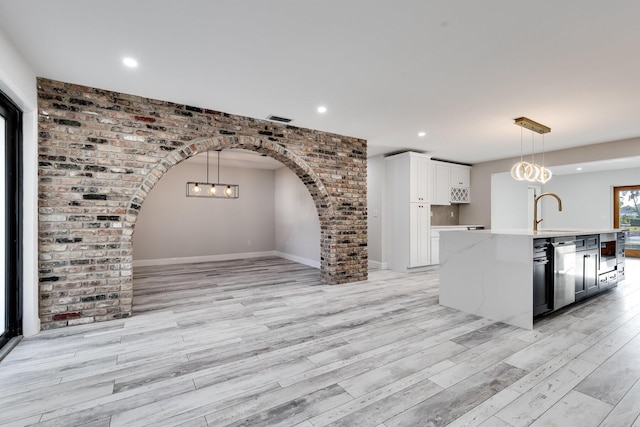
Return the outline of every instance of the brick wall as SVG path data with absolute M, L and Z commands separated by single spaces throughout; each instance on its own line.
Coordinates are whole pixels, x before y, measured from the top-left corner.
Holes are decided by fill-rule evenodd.
M 357 139 L 199 108 L 39 78 L 38 82 L 39 106 L 39 252 L 40 316 L 43 329 L 126 317 L 132 314 L 132 236 L 140 207 L 155 184 L 172 166 L 197 153 L 218 148 L 242 148 L 266 154 L 280 161 L 296 173 L 308 188 L 317 207 L 321 228 L 321 280 L 329 285 L 367 280 L 366 165 L 366 141 Z

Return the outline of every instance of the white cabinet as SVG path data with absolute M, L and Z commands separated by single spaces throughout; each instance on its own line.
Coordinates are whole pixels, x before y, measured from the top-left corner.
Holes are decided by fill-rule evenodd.
M 450 180 L 451 189 L 450 192 L 450 203 L 470 203 L 471 196 L 470 191 L 471 190 L 470 183 L 470 166 L 453 164 L 451 165 Z
M 450 205 L 450 176 L 451 168 L 449 164 L 432 160 L 431 165 L 431 203 L 435 205 Z
M 430 161 L 429 157 L 416 153 L 409 153 L 409 163 L 408 168 L 410 175 L 409 183 L 410 189 L 410 201 L 417 203 L 425 203 L 429 201 L 429 166 Z
M 430 158 L 424 154 L 407 152 L 385 158 L 386 167 L 385 216 L 385 231 L 387 238 L 387 242 L 385 246 L 387 263 L 390 269 L 405 272 L 407 268 L 430 265 L 430 206 L 429 202 L 430 188 Z
M 409 267 L 416 267 L 430 264 L 430 206 L 426 204 L 410 203 L 410 231 L 409 239 L 410 243 L 409 260 Z
M 450 178 L 451 186 L 456 187 L 470 187 L 470 167 L 464 165 L 450 164 L 451 171 Z
M 471 167 L 469 166 L 437 161 L 431 161 L 431 203 L 435 205 L 449 205 L 452 203 L 470 203 L 470 195 L 471 191 L 470 182 L 470 171 Z

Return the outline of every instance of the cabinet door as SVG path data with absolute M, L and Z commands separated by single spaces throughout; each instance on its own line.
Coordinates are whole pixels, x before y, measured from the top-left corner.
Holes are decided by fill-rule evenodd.
M 584 263 L 584 287 L 585 287 L 587 296 L 596 291 L 598 287 L 598 250 L 589 250 L 585 256 Z
M 549 260 L 546 258 L 538 258 L 533 260 L 533 315 L 536 316 L 544 313 L 549 312 L 553 309 L 553 294 L 550 288 L 551 281 L 550 266 Z
M 430 261 L 429 251 L 430 247 L 430 212 L 429 205 L 424 204 L 412 203 L 410 209 L 410 267 L 413 267 L 429 265 Z
M 578 301 L 590 295 L 594 287 L 597 288 L 597 280 L 595 276 L 595 260 L 589 252 L 583 251 L 576 252 L 575 281 L 575 300 Z
M 415 155 L 410 156 L 410 201 L 414 203 L 426 203 L 429 199 L 428 195 L 429 191 L 429 158 Z
M 470 187 L 470 169 L 468 166 L 464 166 L 452 165 L 451 168 L 451 186 L 456 187 Z
M 433 189 L 431 204 L 438 205 L 450 205 L 450 175 L 451 167 L 448 165 L 432 162 L 431 167 L 431 171 L 432 181 L 431 185 Z

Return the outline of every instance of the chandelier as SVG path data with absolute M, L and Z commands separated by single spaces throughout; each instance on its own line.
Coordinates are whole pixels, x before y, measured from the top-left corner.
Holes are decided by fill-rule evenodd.
M 551 128 L 524 117 L 514 119 L 514 124 L 521 126 L 521 157 L 519 162 L 515 163 L 511 169 L 511 175 L 515 180 L 545 183 L 551 179 L 552 175 L 551 171 L 544 166 L 544 134 L 550 132 Z M 531 130 L 532 142 L 531 163 L 524 161 L 523 156 L 523 128 Z M 533 131 L 542 135 L 542 165 L 535 164 L 534 135 Z
M 186 197 L 193 197 L 217 198 L 230 199 L 237 199 L 239 196 L 239 186 L 235 184 L 228 184 L 220 183 L 220 150 L 215 150 L 218 152 L 217 175 L 217 183 L 209 183 L 209 151 L 207 151 L 206 170 L 206 182 L 187 182 L 186 187 Z

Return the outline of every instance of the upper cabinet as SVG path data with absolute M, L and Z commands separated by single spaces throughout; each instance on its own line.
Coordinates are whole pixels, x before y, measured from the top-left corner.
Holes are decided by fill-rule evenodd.
M 418 153 L 408 153 L 409 157 L 409 169 L 410 177 L 409 181 L 410 189 L 410 202 L 419 203 L 425 203 L 429 202 L 429 166 L 430 161 L 429 157 L 423 155 Z
M 431 165 L 431 200 L 433 205 L 450 205 L 450 185 L 451 169 L 449 164 L 435 161 L 433 161 Z
M 451 169 L 450 186 L 451 184 L 450 199 L 450 203 L 470 203 L 471 196 L 470 177 L 470 167 L 465 165 L 452 164 Z
M 431 203 L 435 205 L 448 205 L 452 203 L 470 203 L 471 196 L 470 177 L 470 166 L 437 161 L 431 161 Z

